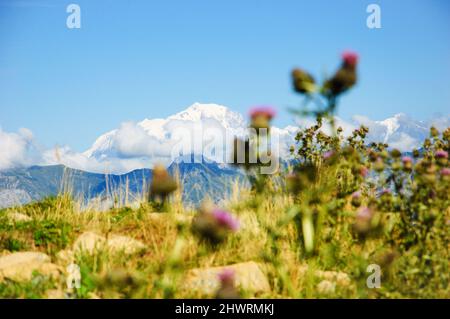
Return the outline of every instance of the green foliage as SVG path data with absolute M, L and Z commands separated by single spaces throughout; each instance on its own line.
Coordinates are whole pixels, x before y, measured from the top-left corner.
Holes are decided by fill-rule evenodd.
M 12 252 L 23 250 L 27 248 L 27 244 L 23 241 L 21 239 L 17 239 L 12 237 L 8 237 L 4 239 L 2 238 L 0 245 L 0 250 L 3 249 L 8 250 Z
M 34 241 L 36 246 L 54 247 L 56 249 L 64 249 L 70 241 L 71 235 L 73 230 L 71 225 L 67 223 L 53 220 L 45 220 L 41 222 L 36 222 L 33 226 L 33 235 Z
M 31 280 L 27 282 L 22 283 L 18 283 L 10 281 L 0 282 L 0 294 L 1 298 L 12 299 L 22 298 L 29 299 L 40 299 L 46 297 L 45 292 L 51 289 L 55 288 L 55 283 L 50 279 L 39 274 L 35 274 Z

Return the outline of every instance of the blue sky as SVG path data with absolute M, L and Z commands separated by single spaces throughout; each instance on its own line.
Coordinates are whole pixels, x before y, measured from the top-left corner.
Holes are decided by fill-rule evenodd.
M 450 108 L 450 2 L 435 0 L 358 1 L 354 0 L 288 1 L 240 0 L 214 1 L 208 0 L 136 1 L 78 0 L 74 1 L 28 0 L 0 0 L 0 127 L 6 131 L 16 131 L 23 126 L 30 129 L 39 141 L 48 146 L 67 144 L 79 151 L 87 149 L 98 136 L 125 121 L 168 116 L 182 110 L 194 102 L 218 103 L 245 114 L 251 105 L 267 104 L 276 106 L 280 111 L 275 124 L 279 126 L 291 124 L 292 118 L 285 108 L 300 105 L 300 98 L 292 93 L 289 74 L 294 66 L 304 67 L 319 77 L 334 71 L 338 64 L 340 52 L 351 48 L 361 55 L 359 86 L 341 100 L 339 115 L 346 119 L 357 113 L 376 119 L 382 119 L 402 111 L 417 119 L 427 119 L 437 113 L 449 115 Z M 374 2 L 381 6 L 382 29 L 366 28 L 366 6 Z M 75 2 L 81 6 L 81 29 L 67 29 L 66 24 L 66 6 Z

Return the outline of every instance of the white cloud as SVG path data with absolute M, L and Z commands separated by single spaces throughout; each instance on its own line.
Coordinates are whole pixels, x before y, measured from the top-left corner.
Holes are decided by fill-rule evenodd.
M 428 126 L 433 126 L 442 132 L 443 131 L 449 127 L 450 127 L 450 116 L 448 116 L 436 115 L 434 118 L 428 121 Z
M 34 139 L 31 131 L 25 128 L 21 128 L 17 133 L 4 132 L 0 127 L 0 169 L 6 169 L 11 168 L 31 165 L 35 163 L 37 159 L 37 155 L 34 151 L 33 142 Z
M 408 151 L 410 151 L 419 146 L 420 141 L 416 139 L 405 133 L 401 132 L 400 134 L 392 138 L 389 142 L 389 146 L 393 148 L 395 148 L 403 152 Z

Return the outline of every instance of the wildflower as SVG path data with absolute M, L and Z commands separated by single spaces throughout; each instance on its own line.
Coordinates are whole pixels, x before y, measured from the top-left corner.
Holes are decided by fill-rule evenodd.
M 162 165 L 156 164 L 153 169 L 153 178 L 151 184 L 150 183 L 149 199 L 154 200 L 157 196 L 164 202 L 167 198 L 168 194 L 169 195 L 177 189 L 177 182 L 169 174 L 165 167 Z
M 447 159 L 448 157 L 448 152 L 447 152 L 443 150 L 439 150 L 435 152 L 435 157 L 440 159 L 444 158 L 442 159 Z
M 235 285 L 235 274 L 234 270 L 230 269 L 225 269 L 218 275 L 220 283 L 220 287 L 216 293 L 216 299 L 239 299 L 240 297 L 239 293 Z
M 430 136 L 435 137 L 439 136 L 439 132 L 433 125 L 430 129 Z
M 293 83 L 295 91 L 302 94 L 307 94 L 311 93 L 315 91 L 315 81 L 313 77 L 308 73 L 300 69 L 294 69 L 292 72 Z
M 400 158 L 401 156 L 401 152 L 397 149 L 393 149 L 391 152 L 391 156 L 394 158 Z
M 323 158 L 326 160 L 332 157 L 335 153 L 333 150 L 329 150 L 331 151 L 328 151 L 323 154 Z
M 265 129 L 268 131 L 270 128 L 270 122 L 275 115 L 276 114 L 275 110 L 271 107 L 265 106 L 259 106 L 261 107 L 256 107 L 252 109 L 251 109 L 250 113 L 251 121 L 251 127 L 257 130 L 258 135 L 259 134 L 261 129 Z
M 443 150 L 438 150 L 437 152 L 436 150 L 435 156 L 437 160 L 437 163 L 442 166 L 446 165 L 447 163 L 448 156 L 448 152 L 447 152 Z
M 382 172 L 384 169 L 384 163 L 381 157 L 377 157 L 379 158 L 374 162 L 374 169 L 378 172 Z
M 412 158 L 408 156 L 403 156 L 402 159 L 403 164 L 412 163 Z
M 444 180 L 450 180 L 450 168 L 442 168 L 440 172 L 441 176 Z
M 351 202 L 353 206 L 358 207 L 361 205 L 362 201 L 362 196 L 361 191 L 356 191 L 352 194 L 351 198 Z
M 230 213 L 227 212 L 223 210 L 218 209 L 214 209 L 213 212 L 212 212 L 219 225 L 220 225 L 232 231 L 236 231 L 239 229 L 239 225 L 238 221 L 233 218 Z
M 349 66 L 355 67 L 357 63 L 359 58 L 357 53 L 349 51 L 345 51 L 344 53 L 343 51 L 342 57 L 344 64 L 344 65 Z
M 369 172 L 368 168 L 364 166 L 361 166 L 360 171 L 360 175 L 363 177 L 367 177 L 367 176 Z
M 372 230 L 377 226 L 377 222 L 374 218 L 376 214 L 374 210 L 370 208 L 366 207 L 361 207 L 358 211 L 356 215 L 354 224 L 353 225 L 353 229 L 359 236 L 364 237 Z
M 225 240 L 230 232 L 236 232 L 239 228 L 239 223 L 230 213 L 220 209 L 216 208 L 207 207 L 203 206 L 200 210 L 196 217 L 195 217 L 193 221 L 192 226 L 194 233 L 198 234 L 202 238 L 207 240 L 214 244 L 217 244 Z
M 358 61 L 358 55 L 355 53 L 347 51 L 342 54 L 342 64 L 340 68 L 333 77 L 325 82 L 324 87 L 325 92 L 327 95 L 336 96 L 346 91 L 356 84 L 357 80 L 356 68 Z
M 411 171 L 412 169 L 412 158 L 408 156 L 404 156 L 403 158 L 402 156 L 403 169 L 406 171 Z

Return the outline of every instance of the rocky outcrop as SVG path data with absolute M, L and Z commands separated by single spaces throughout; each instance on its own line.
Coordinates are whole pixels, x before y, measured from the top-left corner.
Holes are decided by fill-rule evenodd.
M 6 279 L 19 282 L 31 280 L 35 272 L 45 276 L 49 276 L 55 278 L 61 274 L 61 268 L 50 262 L 50 258 L 48 255 L 38 252 L 17 252 L 0 257 L 0 282 Z
M 220 267 L 201 268 L 193 269 L 188 271 L 184 285 L 184 289 L 195 291 L 205 295 L 212 295 L 217 291 L 220 285 L 219 276 L 224 270 L 232 270 L 235 275 L 235 283 L 237 287 L 245 291 L 253 293 L 259 293 L 270 292 L 270 286 L 267 278 L 261 269 L 260 265 L 255 262 L 252 261 Z

